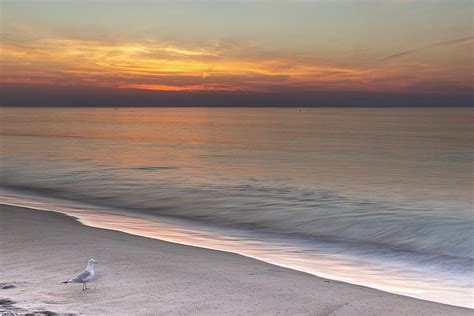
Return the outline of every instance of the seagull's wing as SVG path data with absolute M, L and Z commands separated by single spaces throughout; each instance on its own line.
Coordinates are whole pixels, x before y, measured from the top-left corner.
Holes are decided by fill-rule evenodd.
M 81 283 L 85 281 L 90 275 L 91 273 L 89 271 L 85 270 L 83 272 L 78 275 L 74 278 L 70 280 L 70 282 Z

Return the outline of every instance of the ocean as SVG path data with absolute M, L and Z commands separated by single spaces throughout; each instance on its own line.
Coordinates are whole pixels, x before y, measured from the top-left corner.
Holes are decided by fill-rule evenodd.
M 98 108 L 5 108 L 1 108 L 1 180 L 0 203 L 62 212 L 76 217 L 85 224 L 185 244 L 233 252 L 326 278 L 357 284 L 417 298 L 473 308 L 474 237 L 473 197 L 473 110 L 465 108 Z

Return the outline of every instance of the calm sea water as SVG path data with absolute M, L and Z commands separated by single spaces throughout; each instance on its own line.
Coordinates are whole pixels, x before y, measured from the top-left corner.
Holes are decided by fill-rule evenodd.
M 76 216 L 88 225 L 110 228 L 145 236 L 239 253 L 321 276 L 377 288 L 387 291 L 457 305 L 473 307 L 474 226 L 473 211 L 473 109 L 340 109 L 248 108 L 2 108 L 1 113 L 1 202 L 59 211 Z

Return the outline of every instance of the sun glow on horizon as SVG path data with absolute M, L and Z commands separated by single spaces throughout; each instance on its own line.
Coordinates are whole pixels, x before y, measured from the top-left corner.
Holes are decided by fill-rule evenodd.
M 173 91 L 271 91 L 275 89 L 303 89 L 397 91 L 409 90 L 419 82 L 428 82 L 430 77 L 439 77 L 440 71 L 448 81 L 452 75 L 439 65 L 424 63 L 406 56 L 400 56 L 399 60 L 386 60 L 369 64 L 365 63 L 342 65 L 336 63 L 321 62 L 316 58 L 299 54 L 260 52 L 256 50 L 243 51 L 234 47 L 226 50 L 209 47 L 185 48 L 157 41 L 150 41 L 139 43 L 111 43 L 96 41 L 61 39 L 38 40 L 32 43 L 10 43 L 5 41 L 1 43 L 2 59 L 1 63 L 4 74 L 1 79 L 1 83 L 25 83 L 63 85 L 68 84 L 91 84 L 102 87 Z M 465 45 L 471 46 L 473 41 L 466 41 Z
M 444 11 L 435 6 L 421 6 L 414 1 L 400 3 L 387 1 L 376 7 L 368 3 L 360 4 L 333 2 L 302 3 L 294 4 L 283 1 L 270 6 L 266 3 L 227 3 L 216 6 L 205 4 L 150 3 L 145 6 L 126 1 L 111 8 L 104 2 L 92 1 L 86 5 L 81 3 L 58 3 L 46 0 L 37 2 L 5 2 L 0 41 L 0 84 L 14 86 L 47 86 L 58 91 L 66 87 L 85 87 L 124 90 L 128 89 L 177 92 L 211 92 L 216 91 L 262 93 L 337 93 L 342 92 L 465 95 L 471 95 L 474 87 L 472 70 L 473 28 L 466 28 L 465 8 L 468 3 L 444 4 Z M 432 33 L 423 31 L 426 25 L 418 18 L 401 14 L 411 9 L 432 22 L 449 13 L 451 28 L 432 23 Z M 415 31 L 400 30 L 400 21 L 405 20 Z M 36 17 L 34 9 L 50 9 L 42 18 Z M 249 13 L 231 22 L 236 9 Z M 373 19 L 374 25 L 359 24 L 359 19 Z M 137 15 L 131 24 L 129 13 L 131 7 Z M 179 12 L 180 19 L 167 20 L 168 16 Z M 87 16 L 75 14 L 87 11 Z M 372 9 L 380 15 L 371 15 Z M 392 13 L 399 17 L 391 19 Z

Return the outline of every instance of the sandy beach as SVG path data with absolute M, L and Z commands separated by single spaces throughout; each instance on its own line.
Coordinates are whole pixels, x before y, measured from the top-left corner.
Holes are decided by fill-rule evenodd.
M 472 310 L 404 297 L 354 285 L 323 279 L 296 271 L 275 266 L 235 254 L 192 247 L 101 229 L 84 226 L 75 219 L 62 214 L 1 205 L 0 210 L 0 292 L 0 312 L 22 313 L 41 312 L 98 315 L 142 314 L 205 315 L 295 315 L 299 314 L 312 315 L 472 315 Z M 81 284 L 60 284 L 81 271 L 90 257 L 100 261 L 96 266 L 97 278 L 89 284 L 89 291 L 82 291 Z

